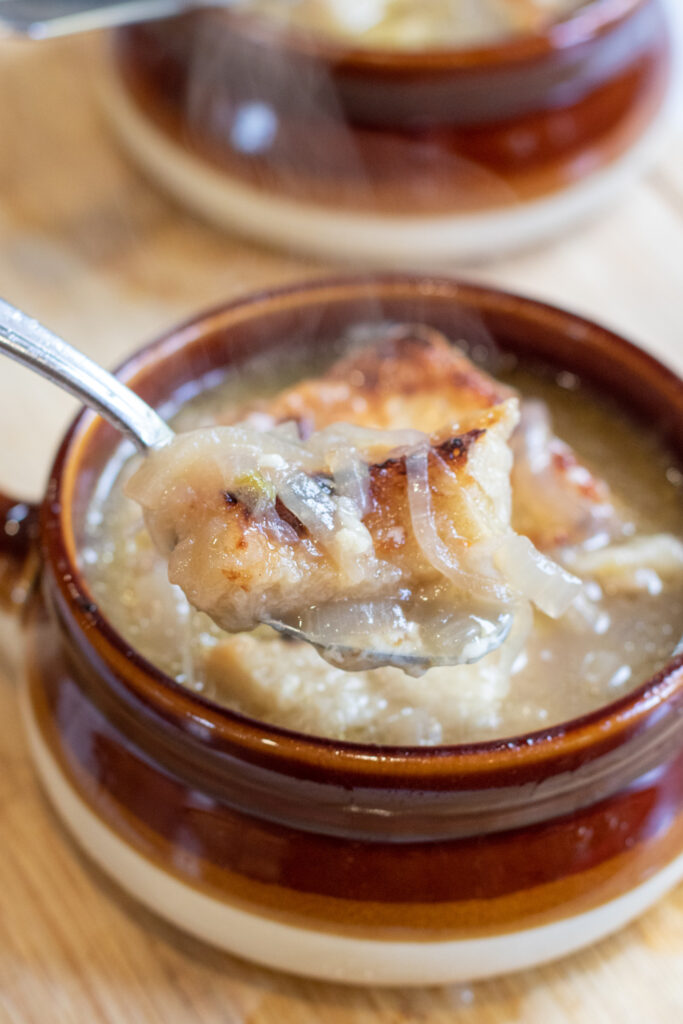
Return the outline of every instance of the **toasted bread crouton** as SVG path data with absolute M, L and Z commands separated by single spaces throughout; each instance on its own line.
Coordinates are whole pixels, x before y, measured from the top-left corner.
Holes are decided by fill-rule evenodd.
M 442 573 L 426 555 L 411 512 L 410 451 L 388 449 L 384 458 L 369 465 L 365 509 L 339 493 L 323 459 L 317 471 L 308 466 L 309 448 L 287 441 L 292 450 L 292 462 L 282 466 L 281 437 L 227 425 L 180 434 L 172 444 L 149 454 L 127 486 L 127 493 L 141 504 L 152 536 L 168 557 L 170 581 L 181 586 L 192 606 L 206 612 L 228 632 L 249 629 L 264 621 L 282 619 L 302 607 L 341 599 L 374 600 L 438 579 Z M 506 535 L 510 528 L 509 474 L 511 458 L 508 440 L 518 418 L 518 400 L 513 398 L 468 418 L 467 431 L 455 437 L 425 437 L 422 447 L 429 493 L 421 498 L 430 505 L 430 522 L 453 565 L 463 566 L 462 580 L 486 585 L 481 575 L 464 573 L 469 551 L 481 541 Z M 246 473 L 239 467 L 244 456 L 251 469 Z
M 263 426 L 295 421 L 302 438 L 338 422 L 387 430 L 416 429 L 432 434 L 467 421 L 471 414 L 494 407 L 512 396 L 515 392 L 473 364 L 464 353 L 433 328 L 405 326 L 388 329 L 384 338 L 340 359 L 322 376 L 302 381 L 271 399 L 238 409 L 230 419 L 254 418 Z M 617 516 L 607 484 L 582 465 L 570 447 L 554 436 L 546 407 L 538 401 L 523 402 L 521 423 L 512 440 L 514 459 L 512 479 L 513 525 L 516 531 L 529 537 L 538 549 L 546 551 L 581 542 L 616 523 Z

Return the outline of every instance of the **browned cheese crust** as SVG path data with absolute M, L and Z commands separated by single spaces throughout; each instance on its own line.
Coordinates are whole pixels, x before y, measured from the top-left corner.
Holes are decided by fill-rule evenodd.
M 417 429 L 430 434 L 443 433 L 450 427 L 461 427 L 472 414 L 492 408 L 516 393 L 473 364 L 469 358 L 437 330 L 418 325 L 388 329 L 386 337 L 339 360 L 324 375 L 302 381 L 269 400 L 243 407 L 223 421 L 232 423 L 256 412 L 269 417 L 273 424 L 296 421 L 302 438 L 338 422 L 383 429 Z M 583 466 L 569 446 L 549 435 L 547 445 L 549 466 L 542 478 L 530 479 L 522 462 L 523 444 L 513 444 L 516 455 L 512 478 L 513 491 L 512 524 L 515 531 L 527 535 L 540 550 L 548 551 L 582 541 L 590 531 L 597 511 L 608 510 L 613 501 L 608 485 Z
M 291 421 L 297 422 L 303 438 L 336 422 L 387 430 L 412 428 L 431 434 L 441 431 L 468 415 L 488 409 L 511 397 L 513 391 L 480 370 L 439 332 L 433 329 L 417 326 L 391 329 L 382 340 L 338 360 L 323 376 L 305 380 L 275 396 L 272 400 L 252 404 L 225 418 L 224 422 L 235 422 L 254 412 L 266 414 L 275 424 Z

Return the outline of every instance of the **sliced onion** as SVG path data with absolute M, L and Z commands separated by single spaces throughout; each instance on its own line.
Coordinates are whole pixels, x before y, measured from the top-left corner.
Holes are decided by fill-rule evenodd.
M 597 551 L 577 552 L 571 563 L 582 574 L 610 581 L 612 577 L 625 579 L 641 570 L 649 570 L 664 578 L 674 577 L 683 573 L 683 542 L 678 538 L 670 534 L 656 534 L 656 535 L 637 537 L 623 543 L 613 545 Z
M 474 596 L 492 598 L 504 604 L 512 600 L 512 595 L 507 587 L 493 579 L 464 570 L 448 549 L 439 535 L 432 507 L 428 468 L 428 447 L 423 447 L 406 456 L 407 487 L 410 511 L 413 528 L 418 545 L 429 562 L 460 589 L 469 591 Z
M 576 464 L 571 449 L 553 434 L 549 410 L 544 401 L 528 400 L 522 404 L 520 424 L 510 440 L 513 453 L 512 486 L 516 508 L 521 510 L 525 519 L 548 526 L 555 524 L 559 533 L 569 532 L 578 533 L 582 541 L 597 537 L 607 529 L 608 536 L 619 526 L 618 517 L 606 491 L 601 495 L 598 482 L 592 481 L 598 489 L 596 496 L 587 495 L 581 488 L 594 479 L 586 467 Z M 557 468 L 554 456 L 561 456 L 560 464 L 564 469 Z
M 307 529 L 313 537 L 324 543 L 333 537 L 337 524 L 336 507 L 332 498 L 321 482 L 303 473 L 298 473 L 279 480 L 277 486 L 278 493 L 283 503 Z
M 365 449 L 381 447 L 385 452 L 427 443 L 426 436 L 418 431 L 383 431 L 338 424 L 317 433 L 305 443 L 295 436 L 295 425 L 291 423 L 263 432 L 248 424 L 220 427 L 200 432 L 208 449 L 215 449 L 215 454 L 220 460 L 226 490 L 231 490 L 240 476 L 256 469 L 275 485 L 283 502 L 314 536 L 321 537 L 331 532 L 334 500 L 314 477 L 325 472 L 331 473 L 336 496 L 350 499 L 362 517 L 367 508 L 370 482 L 368 460 L 361 455 Z
M 320 468 L 320 460 L 316 453 L 312 451 L 301 441 L 287 436 L 282 431 L 270 431 L 263 433 L 253 430 L 246 431 L 244 441 L 263 455 L 279 455 L 293 468 L 305 469 L 309 472 L 317 472 Z M 231 428 L 219 428 L 223 431 Z M 245 428 L 232 428 L 243 430 Z
M 367 511 L 370 485 L 369 463 L 401 451 L 410 450 L 427 443 L 426 435 L 416 430 L 387 430 L 368 428 L 340 423 L 331 426 L 313 435 L 308 442 L 309 448 L 321 455 L 334 479 L 336 493 L 352 500 L 362 515 Z
M 546 470 L 550 463 L 550 442 L 552 438 L 551 424 L 549 410 L 545 403 L 539 400 L 528 400 L 523 403 L 519 425 L 512 438 L 512 447 L 516 459 L 525 461 L 527 470 L 532 474 L 536 475 Z
M 497 549 L 494 558 L 495 563 L 515 590 L 533 602 L 539 610 L 552 618 L 560 618 L 580 593 L 582 586 L 581 581 L 559 565 L 537 550 L 528 538 L 520 535 L 510 534 Z
M 395 430 L 387 430 L 379 428 L 372 428 L 343 423 L 335 423 L 313 435 L 308 442 L 310 449 L 324 454 L 333 449 L 345 446 L 352 446 L 366 454 L 379 451 L 386 455 L 399 450 L 411 450 L 427 443 L 427 435 L 420 431 L 411 429 Z
M 352 447 L 334 450 L 328 455 L 327 464 L 333 476 L 335 491 L 339 496 L 346 497 L 354 504 L 360 515 L 364 515 L 368 508 L 370 487 L 370 473 L 368 464 L 362 459 L 356 448 Z

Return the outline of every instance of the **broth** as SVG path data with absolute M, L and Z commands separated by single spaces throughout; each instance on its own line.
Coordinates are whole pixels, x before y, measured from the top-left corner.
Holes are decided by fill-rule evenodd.
M 683 566 L 664 585 L 654 571 L 634 589 L 602 588 L 588 575 L 586 589 L 591 608 L 574 607 L 557 622 L 537 613 L 527 638 L 521 622 L 511 640 L 475 665 L 432 669 L 417 681 L 392 668 L 345 672 L 326 663 L 312 647 L 287 640 L 264 628 L 234 636 L 221 633 L 205 615 L 192 610 L 179 590 L 168 583 L 166 564 L 153 547 L 138 506 L 123 496 L 123 486 L 137 462 L 132 460 L 113 464 L 102 478 L 88 512 L 82 557 L 83 569 L 94 596 L 106 617 L 124 638 L 146 658 L 181 683 L 234 710 L 296 731 L 360 742 L 410 745 L 476 742 L 542 729 L 589 712 L 627 693 L 666 664 L 683 632 Z M 557 434 L 572 446 L 586 467 L 608 482 L 625 518 L 624 536 L 681 533 L 681 477 L 653 435 L 631 422 L 610 403 L 597 398 L 572 375 L 512 368 L 503 377 L 527 399 L 537 399 L 548 405 Z M 305 364 L 279 363 L 270 355 L 228 375 L 223 382 L 184 404 L 173 420 L 177 430 L 209 425 L 250 398 L 271 394 L 314 369 L 309 358 Z

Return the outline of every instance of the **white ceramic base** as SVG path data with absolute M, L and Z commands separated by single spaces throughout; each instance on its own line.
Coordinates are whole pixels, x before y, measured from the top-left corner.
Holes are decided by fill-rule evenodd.
M 395 216 L 336 210 L 320 205 L 292 201 L 254 188 L 212 167 L 209 163 L 179 147 L 142 114 L 112 70 L 102 82 L 103 103 L 121 140 L 140 167 L 176 198 L 207 220 L 261 243 L 325 259 L 347 261 L 362 259 L 365 263 L 414 268 L 426 264 L 493 258 L 549 241 L 612 204 L 621 192 L 657 160 L 683 105 L 681 45 L 681 0 L 664 0 L 671 13 L 671 31 L 675 41 L 676 71 L 668 93 L 650 126 L 628 152 L 608 166 L 562 192 L 502 210 L 470 215 Z
M 24 700 L 24 711 L 31 750 L 40 779 L 55 808 L 79 844 L 114 881 L 144 905 L 183 930 L 219 948 L 264 965 L 303 976 L 359 984 L 410 986 L 465 982 L 530 967 L 564 956 L 613 932 L 644 911 L 683 878 L 683 855 L 631 892 L 596 909 L 556 923 L 496 937 L 440 942 L 413 942 L 365 940 L 282 924 L 207 896 L 161 870 L 118 837 L 90 809 L 74 790 L 41 736 L 28 699 Z

